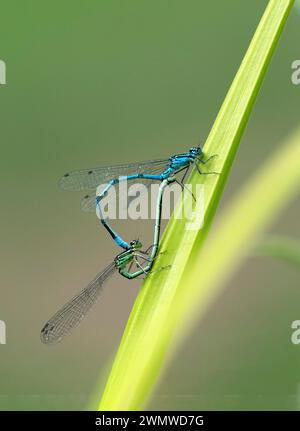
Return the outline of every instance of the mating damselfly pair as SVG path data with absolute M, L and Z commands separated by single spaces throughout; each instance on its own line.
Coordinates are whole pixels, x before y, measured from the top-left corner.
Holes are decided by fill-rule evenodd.
M 101 222 L 116 243 L 124 250 L 116 256 L 112 263 L 96 276 L 85 288 L 58 311 L 54 315 L 44 326 L 41 332 L 41 340 L 48 344 L 58 342 L 74 328 L 85 316 L 98 297 L 106 280 L 117 271 L 123 276 L 129 279 L 137 278 L 141 275 L 147 275 L 151 269 L 158 252 L 160 235 L 162 202 L 165 188 L 172 182 L 178 182 L 184 189 L 184 181 L 191 167 L 195 166 L 199 174 L 211 174 L 215 172 L 202 172 L 201 166 L 209 162 L 213 156 L 203 160 L 203 149 L 199 146 L 191 148 L 188 152 L 174 155 L 167 159 L 161 159 L 152 161 L 86 169 L 66 173 L 59 182 L 61 189 L 72 191 L 90 190 L 91 194 L 85 195 L 81 202 L 81 208 L 85 211 L 93 211 L 98 208 Z M 112 187 L 126 180 L 130 182 L 138 181 L 148 187 L 155 183 L 160 183 L 156 206 L 156 214 L 153 243 L 147 250 L 143 251 L 142 245 L 138 240 L 126 241 L 113 229 L 107 219 L 103 216 L 100 203 Z M 100 184 L 107 184 L 97 196 L 95 192 Z M 178 173 L 182 173 L 182 178 L 178 178 Z

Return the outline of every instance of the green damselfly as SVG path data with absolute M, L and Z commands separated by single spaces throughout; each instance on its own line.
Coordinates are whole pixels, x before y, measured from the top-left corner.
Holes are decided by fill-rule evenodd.
M 142 243 L 138 240 L 130 241 L 129 248 L 118 254 L 115 258 L 113 262 L 102 271 L 78 294 L 68 302 L 51 317 L 43 327 L 41 331 L 41 342 L 48 344 L 52 344 L 58 342 L 75 327 L 76 327 L 85 316 L 96 301 L 106 281 L 117 271 L 123 276 L 129 279 L 133 279 L 143 275 L 147 275 L 150 271 L 157 254 L 159 245 L 161 222 L 162 201 L 164 189 L 169 183 L 173 181 L 173 177 L 163 181 L 160 186 L 157 199 L 156 212 L 156 218 L 154 232 L 153 245 L 145 251 L 142 250 Z

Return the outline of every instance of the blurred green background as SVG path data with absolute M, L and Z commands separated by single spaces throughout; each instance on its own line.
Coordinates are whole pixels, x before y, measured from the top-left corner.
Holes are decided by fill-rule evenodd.
M 204 141 L 268 2 L 261 0 L 243 1 L 165 0 L 89 1 L 15 2 L 1 1 L 0 28 L 0 57 L 7 63 L 7 86 L 0 86 L 1 149 L 0 166 L 1 177 L 0 318 L 7 324 L 7 345 L 0 345 L 0 409 L 85 409 L 88 403 L 98 399 L 141 281 L 130 282 L 117 276 L 108 284 L 101 299 L 85 321 L 61 344 L 49 347 L 40 343 L 39 332 L 46 319 L 111 261 L 118 250 L 99 225 L 96 218 L 79 211 L 80 195 L 60 192 L 56 182 L 64 172 L 72 169 L 168 156 Z M 265 258 L 249 258 L 223 294 L 200 323 L 166 369 L 147 409 L 298 409 L 300 405 L 300 347 L 291 343 L 291 322 L 300 318 L 299 271 L 283 263 Z M 300 58 L 299 34 L 300 10 L 292 11 L 258 99 L 223 197 L 221 206 L 227 203 L 238 188 L 272 152 L 299 121 L 300 86 L 291 85 L 291 62 Z M 271 230 L 298 238 L 300 201 L 293 204 Z M 152 223 L 129 222 L 119 224 L 129 239 L 138 236 L 150 240 Z

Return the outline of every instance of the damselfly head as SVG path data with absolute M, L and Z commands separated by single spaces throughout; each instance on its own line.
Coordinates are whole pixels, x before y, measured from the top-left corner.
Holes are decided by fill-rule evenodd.
M 133 240 L 130 242 L 130 246 L 134 249 L 136 250 L 137 249 L 141 249 L 142 247 L 142 243 L 137 239 L 138 240 Z
M 196 146 L 198 147 L 194 147 L 190 148 L 189 153 L 190 151 L 190 154 L 194 156 L 201 155 L 202 153 L 202 147 L 200 146 Z

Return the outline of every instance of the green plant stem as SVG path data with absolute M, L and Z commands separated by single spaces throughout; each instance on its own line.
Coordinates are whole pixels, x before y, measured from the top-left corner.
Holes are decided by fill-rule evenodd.
M 206 154 L 215 154 L 219 156 L 208 166 L 212 170 L 221 172 L 221 175 L 201 176 L 193 171 L 188 182 L 194 186 L 205 182 L 205 227 L 201 230 L 186 230 L 186 219 L 177 219 L 176 215 L 182 212 L 182 201 L 178 204 L 165 232 L 161 250 L 167 252 L 158 256 L 154 269 L 171 264 L 170 271 L 159 271 L 147 278 L 136 300 L 128 322 L 99 407 L 100 410 L 124 410 L 141 409 L 151 392 L 168 355 L 178 320 L 181 324 L 190 315 L 187 303 L 191 306 L 188 298 L 196 295 L 186 282 L 189 272 L 198 262 L 198 256 L 211 223 L 242 135 L 258 92 L 275 48 L 293 3 L 293 0 L 271 0 L 268 5 L 242 63 L 222 106 L 205 145 Z M 196 291 L 202 281 L 203 266 L 199 264 L 197 271 L 197 281 L 193 280 Z M 184 309 L 178 306 L 177 296 L 181 296 L 182 292 L 186 292 L 182 302 Z M 197 301 L 197 305 L 203 311 L 203 307 Z M 209 277 L 207 274 L 206 285 Z M 230 233 L 234 236 L 234 230 Z

